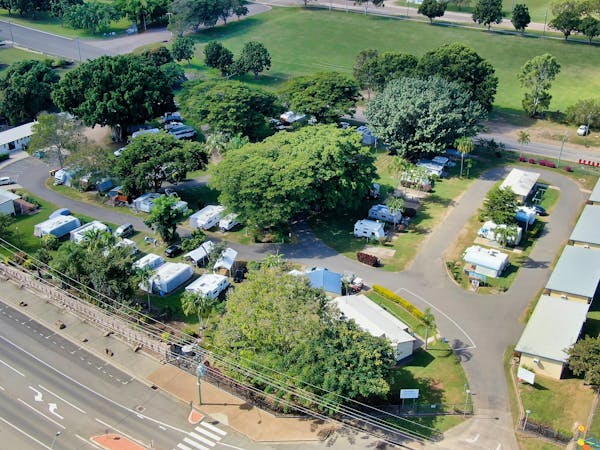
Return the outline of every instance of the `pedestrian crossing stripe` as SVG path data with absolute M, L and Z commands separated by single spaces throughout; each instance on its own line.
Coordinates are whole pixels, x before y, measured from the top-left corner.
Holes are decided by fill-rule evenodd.
M 183 439 L 183 441 L 190 445 L 199 450 L 210 450 L 206 447 L 197 443 L 189 438 L 188 439 L 187 437 Z
M 215 444 L 214 442 L 203 437 L 193 432 L 190 432 L 189 435 L 195 439 L 195 440 L 203 443 L 211 447 L 215 446 Z
M 175 450 L 210 450 L 228 433 L 211 424 L 206 422 L 201 422 L 195 429 L 194 431 L 189 432 L 187 436 L 183 438 L 183 442 L 181 442 L 177 445 Z
M 216 433 L 221 435 L 224 436 L 226 435 L 226 432 L 209 423 L 205 422 L 201 422 L 201 425 Z
M 222 436 L 219 435 L 211 432 L 199 426 L 195 428 L 196 431 L 207 436 L 212 439 L 216 441 L 218 441 L 222 439 Z

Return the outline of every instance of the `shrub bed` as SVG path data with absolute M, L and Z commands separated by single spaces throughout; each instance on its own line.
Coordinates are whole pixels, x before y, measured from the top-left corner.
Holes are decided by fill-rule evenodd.
M 395 302 L 399 304 L 415 317 L 421 320 L 424 318 L 424 313 L 408 301 L 396 294 L 392 291 L 388 289 L 378 285 L 373 285 L 373 290 L 380 295 L 387 299 Z
M 359 262 L 375 267 L 379 266 L 379 260 L 376 256 L 372 255 L 362 252 L 358 252 L 356 255 Z

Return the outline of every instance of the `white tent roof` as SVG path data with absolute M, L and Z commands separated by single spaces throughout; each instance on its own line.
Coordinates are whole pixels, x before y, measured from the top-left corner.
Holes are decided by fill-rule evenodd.
M 221 255 L 217 261 L 214 266 L 214 271 L 220 268 L 224 268 L 228 270 L 232 268 L 238 253 L 237 251 L 231 248 L 226 248 Z
M 184 257 L 188 258 L 194 261 L 198 261 L 208 256 L 215 244 L 209 240 L 204 242 L 201 246 L 185 254 Z
M 465 262 L 495 270 L 501 270 L 506 264 L 508 259 L 508 255 L 493 249 L 488 249 L 478 246 L 471 246 L 464 251 L 463 258 Z
M 33 135 L 32 126 L 37 122 L 31 122 L 26 124 L 9 129 L 0 133 L 0 145 L 5 145 L 23 138 L 29 137 Z
M 49 231 L 53 230 L 65 224 L 73 222 L 78 224 L 80 223 L 79 219 L 73 216 L 61 216 L 63 215 L 50 219 L 49 219 L 36 225 L 40 230 Z
M 568 357 L 564 350 L 569 348 L 577 341 L 588 312 L 589 304 L 542 295 L 539 300 L 534 311 L 515 348 L 516 351 L 546 358 L 567 363 Z
M 512 169 L 499 188 L 503 189 L 509 186 L 513 192 L 519 196 L 527 196 L 531 191 L 538 179 L 540 175 L 539 173 L 532 172 L 516 169 Z
M 374 336 L 384 336 L 394 344 L 416 341 L 415 338 L 407 332 L 408 326 L 393 316 L 363 294 L 338 297 L 331 301 L 344 315 L 347 319 L 353 319 L 360 328 Z

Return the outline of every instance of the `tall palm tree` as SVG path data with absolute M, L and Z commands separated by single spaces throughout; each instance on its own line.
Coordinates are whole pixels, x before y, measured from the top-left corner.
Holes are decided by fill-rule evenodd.
M 426 328 L 425 341 L 425 348 L 427 351 L 428 347 L 428 336 L 429 330 L 430 328 L 434 329 L 436 326 L 435 318 L 433 314 L 432 313 L 430 308 L 426 308 L 424 311 L 424 316 L 422 320 Z
M 522 130 L 520 131 L 519 131 L 517 140 L 520 145 L 524 146 L 530 143 L 530 135 L 526 131 Z
M 204 294 L 198 293 L 191 291 L 186 291 L 181 298 L 181 302 L 183 313 L 186 315 L 197 314 L 199 323 L 200 330 L 204 329 L 203 317 L 207 315 L 215 304 L 216 300 Z
M 461 162 L 460 177 L 462 178 L 463 171 L 463 167 L 464 155 L 472 152 L 474 148 L 474 144 L 471 138 L 465 136 L 460 138 L 456 139 L 455 144 L 457 149 L 461 154 Z
M 146 267 L 137 268 L 135 272 L 136 283 L 139 283 L 147 287 L 147 303 L 148 311 L 150 311 L 151 305 L 150 301 L 150 297 L 151 287 L 149 283 L 152 276 L 154 272 L 149 266 L 144 266 Z
M 410 162 L 406 159 L 397 155 L 392 157 L 388 165 L 388 169 L 398 180 L 400 183 L 400 179 L 405 172 L 412 166 Z

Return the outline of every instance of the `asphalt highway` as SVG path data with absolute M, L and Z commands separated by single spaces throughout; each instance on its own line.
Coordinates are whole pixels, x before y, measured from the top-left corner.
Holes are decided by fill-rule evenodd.
M 210 424 L 202 426 L 198 432 L 187 421 L 189 407 L 136 380 L 92 355 L 84 349 L 65 339 L 13 309 L 0 302 L 0 447 L 18 449 L 36 448 L 57 449 L 77 449 L 100 448 L 90 441 L 90 437 L 110 433 L 118 433 L 149 449 L 194 448 L 200 450 L 208 448 L 241 448 L 225 443 L 227 431 L 210 429 Z

